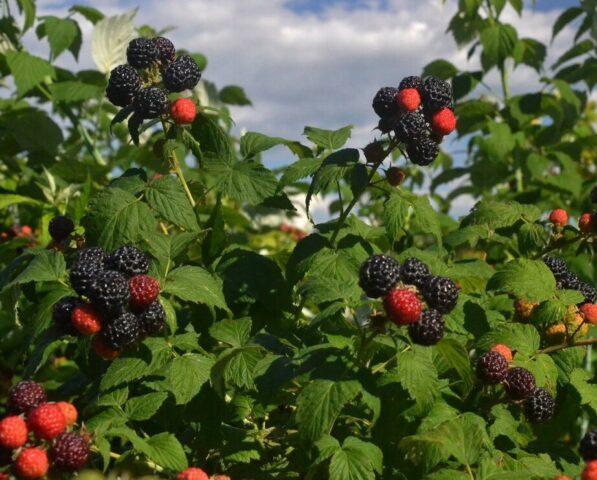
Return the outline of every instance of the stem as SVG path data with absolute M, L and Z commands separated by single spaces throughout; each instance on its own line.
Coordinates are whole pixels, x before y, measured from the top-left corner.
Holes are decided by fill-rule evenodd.
M 544 255 L 554 250 L 567 246 L 571 245 L 584 238 L 580 235 L 572 238 L 568 240 L 562 241 L 557 240 L 552 244 L 547 246 L 543 251 L 538 254 L 535 258 L 540 258 Z
M 503 63 L 500 67 L 501 86 L 502 86 L 503 97 L 504 103 L 507 103 L 510 97 L 509 85 L 508 82 L 509 76 L 505 63 Z
M 195 208 L 196 204 L 191 192 L 185 179 L 181 168 L 180 163 L 174 150 L 172 150 L 169 156 L 169 160 L 171 164 L 173 172 L 177 175 L 185 193 L 192 207 Z M 165 122 L 162 119 L 162 124 L 164 133 L 168 133 L 168 128 Z
M 155 471 L 159 472 L 163 472 L 164 468 L 150 460 L 146 459 L 144 462 L 148 467 Z M 115 452 L 110 451 L 109 453 L 109 457 L 114 459 L 116 460 L 120 459 L 122 455 Z M 90 449 L 96 453 L 101 453 L 99 449 L 95 447 L 90 447 L 92 448 Z
M 466 469 L 469 476 L 471 480 L 474 480 L 475 477 L 474 477 L 473 473 L 469 464 L 465 464 Z
M 563 344 L 550 347 L 537 351 L 536 354 L 544 354 L 551 353 L 565 349 L 570 348 L 584 346 L 589 346 L 597 343 L 597 338 L 593 338 L 585 340 Z

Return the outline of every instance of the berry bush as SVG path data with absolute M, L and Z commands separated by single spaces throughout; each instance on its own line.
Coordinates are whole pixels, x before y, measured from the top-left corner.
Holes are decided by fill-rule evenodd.
M 350 147 L 351 128 L 306 127 L 301 141 L 248 132 L 236 136 L 231 110 L 251 104 L 241 86 L 219 87 L 205 78 L 207 60 L 190 45 L 176 45 L 150 26 L 135 27 L 133 14 L 110 17 L 89 6 L 73 6 L 68 17 L 37 16 L 34 0 L 3 2 L 0 72 L 6 88 L 0 106 L 0 478 L 134 478 L 144 476 L 185 480 L 275 479 L 402 480 L 597 479 L 596 289 L 597 183 L 595 179 L 595 4 L 588 0 L 564 10 L 553 26 L 554 38 L 567 26 L 578 31 L 555 63 L 546 63 L 549 46 L 520 35 L 504 18 L 526 14 L 521 0 L 471 0 L 459 1 L 448 32 L 468 54 L 471 68 L 464 71 L 442 58 L 372 94 L 371 122 L 378 124 L 369 144 Z M 93 70 L 65 70 L 60 59 L 80 56 L 82 22 L 93 31 Z M 285 148 L 294 158 L 288 166 L 272 171 L 261 161 L 264 151 Z M 331 199 L 326 222 L 315 224 L 309 210 L 315 195 Z M 511 73 L 525 72 L 524 91 L 511 91 Z M 39 44 L 29 53 L 22 40 L 34 30 Z M 468 197 L 473 208 L 459 216 L 454 209 Z M 460 162 L 448 155 L 461 145 Z M 305 212 L 308 229 L 296 221 Z

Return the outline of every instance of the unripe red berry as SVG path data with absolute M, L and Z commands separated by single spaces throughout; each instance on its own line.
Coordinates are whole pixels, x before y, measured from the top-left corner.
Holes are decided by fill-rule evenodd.
M 101 317 L 91 305 L 87 304 L 83 304 L 74 308 L 71 317 L 71 321 L 74 327 L 83 335 L 87 336 L 96 334 L 101 330 L 102 326 Z
M 583 471 L 581 477 L 582 480 L 597 480 L 597 460 L 595 460 L 587 463 L 584 470 Z
M 100 336 L 95 336 L 92 343 L 92 348 L 96 354 L 102 359 L 110 361 L 116 359 L 120 355 L 120 351 L 111 349 L 107 346 L 105 344 Z
M 384 306 L 387 314 L 391 321 L 399 325 L 405 325 L 419 321 L 422 311 L 422 303 L 414 291 L 409 289 L 393 289 L 384 299 Z
M 156 279 L 147 275 L 136 275 L 129 279 L 130 301 L 131 307 L 136 310 L 143 310 L 156 300 L 160 292 L 160 285 Z
M 406 176 L 403 170 L 397 167 L 390 167 L 386 172 L 386 178 L 388 182 L 391 186 L 397 186 L 401 184 L 404 180 Z
M 550 222 L 555 226 L 561 227 L 565 226 L 568 222 L 568 214 L 565 210 L 561 209 L 555 209 L 550 213 L 549 218 Z
M 189 467 L 177 475 L 176 480 L 209 480 L 208 476 L 202 469 L 193 467 Z
M 196 107 L 193 101 L 187 98 L 181 98 L 172 103 L 170 113 L 173 120 L 176 124 L 188 124 L 192 123 L 195 119 L 196 115 Z
M 56 404 L 60 409 L 65 417 L 65 421 L 67 426 L 71 426 L 76 423 L 78 416 L 78 412 L 76 408 L 72 403 L 66 402 L 57 402 Z
M 45 451 L 39 448 L 26 448 L 18 456 L 14 464 L 14 469 L 17 476 L 26 479 L 34 479 L 44 477 L 48 471 L 49 467 L 48 457 Z
M 449 108 L 444 108 L 433 115 L 432 120 L 432 128 L 433 132 L 442 137 L 451 133 L 455 130 L 456 126 L 456 118 L 453 111 Z
M 396 97 L 397 101 L 400 108 L 405 111 L 414 111 L 418 109 L 421 104 L 421 98 L 420 94 L 417 89 L 413 88 L 409 88 L 399 91 Z
M 593 219 L 593 215 L 589 213 L 583 213 L 579 219 L 578 224 L 579 228 L 582 232 L 586 234 L 591 233 L 594 229 L 595 227 Z
M 580 311 L 582 314 L 586 322 L 593 325 L 597 325 L 597 305 L 592 303 L 585 303 L 580 307 Z
M 28 417 L 28 423 L 30 428 L 38 439 L 50 440 L 56 437 L 66 430 L 66 420 L 60 408 L 55 403 L 47 403 L 38 407 L 31 412 Z
M 9 450 L 13 450 L 22 447 L 27 442 L 28 436 L 28 429 L 26 423 L 22 417 L 18 416 L 8 416 L 0 421 L 0 446 Z
M 497 344 L 491 348 L 490 351 L 499 353 L 500 354 L 505 358 L 508 363 L 512 362 L 513 356 L 511 349 L 507 346 L 503 344 Z

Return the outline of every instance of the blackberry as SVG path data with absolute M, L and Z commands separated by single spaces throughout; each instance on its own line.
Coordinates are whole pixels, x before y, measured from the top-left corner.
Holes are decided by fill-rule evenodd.
M 383 118 L 400 113 L 399 112 L 399 108 L 396 100 L 396 96 L 398 92 L 398 89 L 391 87 L 384 87 L 379 89 L 372 102 L 372 106 L 375 112 L 379 117 Z
M 26 413 L 42 404 L 47 402 L 47 397 L 44 388 L 37 382 L 25 380 L 18 383 L 9 390 L 8 397 L 8 406 L 11 411 L 17 413 Z
M 169 109 L 169 102 L 166 90 L 156 87 L 150 87 L 140 91 L 137 95 L 134 101 L 134 108 L 136 113 L 143 119 L 151 119 L 156 118 L 167 113 Z
M 400 118 L 398 115 L 392 115 L 381 118 L 378 123 L 378 128 L 382 133 L 386 134 L 396 129 Z
M 89 288 L 88 297 L 93 304 L 100 312 L 109 316 L 120 314 L 129 301 L 130 294 L 127 279 L 119 272 L 107 270 L 94 277 Z
M 423 82 L 420 76 L 406 76 L 400 83 L 398 89 L 401 90 L 412 88 L 416 89 L 421 92 L 423 88 Z
M 431 76 L 424 79 L 422 95 L 426 107 L 433 112 L 446 108 L 451 108 L 453 103 L 452 94 L 452 86 L 447 82 L 432 76 Z
M 400 277 L 404 283 L 413 285 L 420 289 L 427 281 L 430 274 L 428 266 L 423 262 L 414 257 L 410 257 L 404 262 L 400 268 Z
M 141 69 L 149 67 L 153 62 L 157 61 L 159 54 L 158 46 L 152 39 L 140 38 L 136 38 L 129 43 L 126 54 L 128 63 L 133 67 Z
M 74 229 L 74 224 L 72 220 L 68 217 L 64 216 L 55 216 L 49 223 L 49 232 L 52 239 L 59 242 L 64 240 L 69 237 Z
M 188 89 L 193 89 L 197 84 L 201 78 L 201 72 L 197 64 L 193 58 L 187 55 L 182 55 L 169 65 L 165 71 L 163 76 L 163 80 L 166 87 L 170 92 L 181 92 Z
M 423 115 L 417 112 L 407 112 L 400 117 L 397 123 L 395 131 L 397 138 L 404 143 L 409 143 L 420 139 L 429 135 L 429 126 Z
M 362 264 L 359 275 L 359 285 L 364 290 L 368 297 L 377 298 L 385 295 L 399 282 L 399 264 L 393 258 L 383 255 L 373 255 Z
M 103 329 L 101 333 L 104 344 L 110 349 L 114 350 L 118 350 L 131 345 L 139 340 L 142 334 L 142 326 L 141 322 L 137 316 L 129 312 L 126 312 L 115 318 Z
M 176 51 L 174 46 L 172 42 L 168 39 L 164 37 L 157 37 L 153 39 L 158 51 L 158 59 L 163 66 L 167 66 L 174 61 Z
M 568 270 L 566 263 L 563 259 L 547 255 L 542 258 L 544 263 L 549 269 L 557 280 L 561 278 L 568 272 Z
M 477 369 L 476 367 L 477 374 L 482 381 L 487 384 L 496 384 L 502 382 L 506 378 L 508 371 L 508 363 L 504 356 L 497 352 L 493 351 L 489 351 L 477 359 Z
M 515 400 L 522 400 L 532 395 L 536 388 L 536 383 L 533 374 L 527 370 L 521 367 L 516 367 L 509 370 L 504 381 L 505 389 L 510 397 Z
M 82 469 L 86 464 L 90 454 L 90 450 L 87 441 L 81 435 L 70 432 L 65 432 L 58 436 L 54 441 L 50 451 L 53 466 L 61 470 L 72 471 L 76 471 Z
M 597 293 L 594 287 L 588 283 L 584 282 L 580 282 L 578 290 L 584 297 L 584 303 L 595 303 L 597 297 Z
M 458 297 L 458 289 L 454 282 L 449 278 L 436 276 L 431 276 L 427 282 L 422 288 L 422 292 L 425 299 L 430 308 L 433 308 L 444 314 L 453 310 L 457 303 Z
M 82 261 L 76 263 L 70 270 L 69 276 L 71 285 L 78 294 L 84 296 L 89 296 L 90 287 L 94 278 L 103 272 L 103 264 L 91 261 Z
M 561 286 L 561 288 L 573 290 L 579 290 L 581 286 L 581 280 L 575 273 L 571 272 L 567 272 L 559 278 L 558 286 Z
M 57 331 L 62 334 L 67 335 L 76 335 L 77 331 L 73 326 L 71 320 L 71 316 L 74 309 L 77 306 L 81 303 L 80 299 L 76 297 L 71 296 L 60 299 L 53 307 L 53 312 L 52 319 Z
M 111 71 L 109 81 L 106 90 L 106 95 L 109 101 L 116 106 L 123 107 L 130 105 L 141 87 L 141 79 L 137 71 L 129 65 L 119 65 Z
M 437 157 L 439 153 L 439 144 L 434 140 L 432 138 L 424 137 L 408 144 L 407 147 L 407 153 L 410 160 L 415 164 L 421 166 L 426 166 L 432 163 Z
M 135 247 L 130 245 L 125 245 L 112 252 L 108 259 L 108 264 L 110 268 L 116 270 L 129 277 L 139 275 L 147 274 L 149 269 L 149 263 L 147 255 L 143 252 Z
M 597 429 L 593 429 L 588 431 L 581 440 L 579 446 L 579 452 L 582 458 L 587 462 L 597 460 Z
M 445 323 L 440 313 L 433 309 L 422 312 L 419 322 L 409 324 L 408 330 L 409 334 L 412 341 L 417 344 L 426 346 L 435 345 L 443 338 L 445 329 Z
M 536 388 L 531 395 L 531 396 L 524 401 L 523 407 L 525 415 L 531 423 L 543 423 L 551 419 L 555 412 L 556 404 L 554 398 L 550 395 L 548 391 L 542 388 Z
M 166 317 L 165 311 L 163 307 L 158 301 L 155 301 L 145 310 L 138 315 L 142 325 L 143 331 L 146 335 L 154 335 L 160 332 L 164 328 Z
M 85 262 L 86 263 L 94 263 L 103 269 L 107 258 L 106 252 L 100 247 L 88 247 L 78 252 L 75 261 L 77 263 Z

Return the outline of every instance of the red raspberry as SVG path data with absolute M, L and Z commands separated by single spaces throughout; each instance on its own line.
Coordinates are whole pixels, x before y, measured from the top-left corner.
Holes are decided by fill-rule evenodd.
M 176 124 L 189 124 L 193 122 L 196 116 L 196 107 L 193 101 L 187 98 L 180 98 L 174 102 L 171 106 L 170 113 L 172 118 Z
M 561 209 L 555 209 L 550 213 L 549 218 L 550 221 L 553 225 L 561 227 L 566 225 L 568 222 L 568 214 L 565 210 Z
M 592 232 L 590 231 L 592 231 L 594 227 L 593 222 L 593 216 L 589 213 L 583 213 L 579 219 L 578 224 L 579 228 L 582 232 L 587 234 Z
M 409 88 L 402 90 L 397 94 L 396 98 L 399 106 L 402 109 L 409 112 L 417 110 L 421 104 L 421 97 L 417 89 L 413 88 Z
M 595 461 L 588 462 L 585 467 L 583 471 L 581 476 L 581 480 L 597 480 L 597 460 L 593 460 Z
M 78 412 L 75 406 L 68 402 L 58 402 L 55 404 L 59 407 L 65 418 L 66 425 L 71 426 L 76 423 L 78 416 Z
M 116 359 L 120 354 L 120 350 L 113 350 L 106 346 L 101 337 L 102 336 L 95 336 L 92 343 L 92 348 L 96 354 L 102 359 L 110 361 Z
M 453 111 L 449 108 L 445 108 L 433 114 L 432 121 L 432 130 L 438 135 L 442 137 L 451 133 L 455 130 L 456 126 L 456 118 Z
M 55 403 L 47 403 L 38 407 L 31 412 L 28 417 L 29 428 L 34 432 L 35 436 L 39 439 L 51 440 L 66 430 L 66 420 L 60 408 Z
M 419 321 L 423 307 L 422 303 L 413 290 L 405 289 L 393 289 L 384 299 L 384 307 L 389 318 L 397 325 L 405 325 Z
M 160 292 L 160 286 L 157 280 L 152 277 L 145 275 L 138 275 L 133 277 L 129 280 L 130 302 L 131 307 L 137 310 L 143 310 L 156 300 Z
M 491 348 L 490 351 L 496 352 L 502 355 L 506 360 L 509 364 L 512 360 L 513 356 L 511 349 L 507 346 L 503 344 L 497 344 Z
M 22 417 L 18 416 L 10 416 L 0 420 L 0 446 L 10 450 L 16 449 L 22 447 L 27 441 L 28 435 L 28 431 L 26 423 Z
M 580 307 L 580 311 L 584 317 L 585 321 L 590 324 L 597 325 L 597 305 L 592 303 L 585 303 Z
M 215 475 L 212 480 L 231 480 L 231 478 L 229 476 L 225 475 Z
M 98 333 L 101 329 L 102 325 L 100 316 L 91 305 L 87 304 L 82 305 L 74 308 L 71 317 L 71 321 L 73 325 L 82 335 L 89 336 Z
M 201 468 L 190 467 L 185 470 L 177 475 L 176 480 L 209 480 L 208 476 Z
M 15 473 L 20 477 L 27 479 L 32 479 L 44 477 L 48 471 L 49 467 L 48 457 L 45 451 L 39 448 L 26 448 L 19 455 L 14 464 Z
M 0 480 L 9 480 L 10 477 L 8 473 L 2 472 L 0 472 Z

